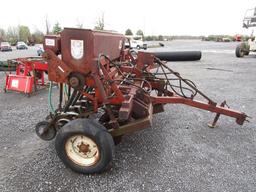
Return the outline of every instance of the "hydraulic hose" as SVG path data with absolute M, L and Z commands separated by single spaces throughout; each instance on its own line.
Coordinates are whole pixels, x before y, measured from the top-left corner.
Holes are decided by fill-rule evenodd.
M 48 96 L 48 103 L 51 113 L 55 114 L 55 112 L 52 102 L 52 81 L 50 81 L 49 89 Z

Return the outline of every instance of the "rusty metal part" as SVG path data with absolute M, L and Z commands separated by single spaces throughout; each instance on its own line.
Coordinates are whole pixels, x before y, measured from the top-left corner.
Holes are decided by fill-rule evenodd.
M 37 136 L 43 140 L 44 140 L 48 141 L 54 139 L 54 138 L 56 135 L 56 131 L 55 127 L 51 125 L 48 121 L 43 121 L 38 123 L 37 122 L 36 128 L 36 132 Z
M 220 116 L 220 113 L 217 113 L 213 121 L 213 122 L 208 124 L 208 127 L 213 128 L 215 128 L 217 122 Z M 226 101 L 223 101 L 220 106 L 221 107 L 225 107 L 226 103 Z
M 162 104 L 157 104 L 153 105 L 153 114 L 164 112 L 164 105 Z
M 147 117 L 132 121 L 124 125 L 119 127 L 119 129 L 111 129 L 109 130 L 110 134 L 114 137 L 119 136 L 130 133 L 143 129 L 150 127 L 152 124 L 152 120 L 153 108 L 151 104 L 150 103 L 148 110 L 148 115 Z
M 61 83 L 67 83 L 72 87 L 74 91 L 69 91 L 70 98 L 63 107 L 59 107 L 59 110 L 52 120 L 52 124 L 60 127 L 68 121 L 71 121 L 76 118 L 88 118 L 82 114 L 93 113 L 99 116 L 99 122 L 106 127 L 113 136 L 120 136 L 150 126 L 152 119 L 152 113 L 164 112 L 164 105 L 169 103 L 172 104 L 178 103 L 213 112 L 217 114 L 212 125 L 215 126 L 220 114 L 235 118 L 238 124 L 243 124 L 246 119 L 247 115 L 243 113 L 227 108 L 225 104 L 221 104 L 220 106 L 200 90 L 196 86 L 192 81 L 184 78 L 151 53 L 141 52 L 136 53 L 124 47 L 125 37 L 120 34 L 80 29 L 65 28 L 60 35 L 54 39 L 55 46 L 45 46 L 46 52 L 44 56 L 47 60 L 49 65 L 49 79 Z M 77 145 L 78 153 L 89 153 L 88 148 L 84 142 Z M 73 109 L 78 115 L 66 118 L 62 115 L 72 111 Z M 204 98 L 207 102 L 197 101 L 195 98 L 197 94 Z M 179 85 L 174 86 L 173 81 L 177 81 Z M 187 91 L 192 94 L 188 96 L 184 93 Z M 57 56 L 59 50 L 61 54 L 61 58 Z M 179 92 L 174 88 L 178 86 Z
M 97 71 L 97 59 L 99 54 L 103 53 L 107 55 L 112 60 L 119 58 L 120 54 L 124 47 L 125 37 L 122 35 L 115 33 L 95 31 L 84 29 L 79 29 L 65 28 L 61 34 L 61 47 L 60 45 L 62 56 L 62 61 L 67 64 L 67 66 L 76 72 L 87 73 L 93 71 Z M 56 47 L 54 46 L 44 46 L 45 50 L 52 50 L 53 53 L 55 53 Z
M 54 54 L 58 55 L 61 51 L 61 40 L 59 35 L 46 35 L 44 38 L 43 47 L 44 45 L 44 50 L 48 50 L 49 49 L 53 51 L 54 53 Z
M 86 154 L 91 152 L 90 147 L 90 145 L 88 144 L 84 144 L 82 141 L 81 144 L 77 145 L 77 146 L 79 149 L 79 153 L 84 153 L 82 154 L 86 155 L 88 155 Z
M 85 76 L 83 74 L 77 73 L 71 73 L 68 78 L 68 84 L 74 89 L 78 90 L 82 90 L 84 88 L 85 84 Z
M 68 75 L 72 72 L 71 68 L 68 67 L 53 51 L 49 49 L 48 49 L 43 53 L 43 57 L 48 63 L 48 77 L 50 81 L 53 81 L 61 83 L 66 83 L 68 79 Z
M 131 114 L 133 107 L 134 102 L 132 102 L 134 98 L 134 96 L 136 93 L 137 89 L 134 87 L 132 87 L 129 92 L 125 99 L 122 103 L 122 104 L 119 110 L 119 119 L 120 121 L 124 121 L 128 120 Z
M 152 114 L 163 112 L 165 104 L 182 104 L 216 113 L 214 120 L 211 126 L 214 127 L 219 119 L 220 115 L 224 115 L 235 118 L 237 123 L 241 125 L 246 121 L 247 115 L 244 113 L 230 109 L 224 101 L 220 106 L 200 90 L 196 86 L 191 80 L 186 79 L 166 65 L 167 64 L 150 53 L 142 52 L 137 53 L 125 48 L 124 43 L 125 37 L 120 34 L 80 29 L 72 29 L 68 28 L 63 30 L 60 36 L 52 37 L 47 37 L 45 41 L 45 52 L 44 57 L 48 63 L 48 68 L 49 80 L 54 81 L 61 84 L 58 109 L 47 118 L 47 124 L 41 124 L 40 128 L 38 132 L 39 138 L 50 130 L 59 131 L 67 123 L 79 118 L 94 118 L 102 125 L 101 129 L 109 132 L 117 143 L 118 143 L 124 134 L 128 134 L 152 126 Z M 94 140 L 98 136 L 74 132 L 69 138 L 64 141 L 64 151 L 69 161 L 86 169 L 94 166 L 103 161 L 106 151 L 102 153 Z M 68 84 L 68 93 L 64 93 L 63 84 Z M 106 137 L 98 141 L 103 143 L 113 138 Z M 205 101 L 199 101 L 195 99 L 197 95 L 201 96 Z M 97 127 L 97 124 L 91 124 L 90 130 L 94 133 L 93 126 Z M 66 102 L 61 97 L 68 95 Z M 61 53 L 61 57 L 57 56 Z
M 161 61 L 162 60 L 156 59 L 157 62 L 163 67 L 169 70 L 169 72 L 170 72 L 174 75 L 176 76 L 190 87 L 202 96 L 209 101 L 210 104 L 215 105 L 217 105 L 215 104 L 217 103 L 212 100 L 202 92 L 194 86 L 191 82 L 186 79 L 183 78 L 183 76 L 182 78 L 180 74 L 174 71 Z
M 237 111 L 227 108 L 221 106 L 217 106 L 210 103 L 205 103 L 200 101 L 184 98 L 181 97 L 176 95 L 177 96 L 169 97 L 152 97 L 153 103 L 156 104 L 163 103 L 161 104 L 172 103 L 179 104 L 177 103 L 183 104 L 197 108 L 213 112 L 218 114 L 222 114 L 227 116 L 235 118 L 237 124 L 242 125 L 246 120 L 247 116 L 245 113 Z

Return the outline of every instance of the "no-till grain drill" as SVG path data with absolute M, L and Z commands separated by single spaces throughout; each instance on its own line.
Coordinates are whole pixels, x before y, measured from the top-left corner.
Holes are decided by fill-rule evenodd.
M 55 82 L 59 83 L 60 89 L 58 109 L 54 111 L 47 117 L 45 121 L 38 123 L 36 127 L 36 132 L 39 137 L 45 140 L 50 140 L 55 138 L 55 145 L 57 153 L 63 163 L 75 171 L 85 173 L 96 173 L 105 170 L 112 160 L 114 149 L 114 143 L 119 143 L 123 135 L 129 133 L 146 128 L 151 126 L 153 114 L 164 111 L 164 105 L 168 103 L 178 103 L 187 105 L 216 113 L 216 117 L 210 126 L 214 127 L 218 119 L 221 114 L 235 118 L 238 124 L 242 125 L 246 119 L 246 114 L 233 110 L 229 109 L 225 101 L 219 106 L 212 100 L 199 90 L 193 82 L 184 78 L 178 73 L 169 68 L 165 63 L 150 53 L 144 52 L 135 52 L 126 47 L 126 37 L 120 34 L 80 29 L 65 28 L 59 36 L 46 36 L 44 44 L 45 51 L 44 56 L 48 63 L 48 70 L 49 80 Z M 196 95 L 200 95 L 206 102 L 194 100 Z M 65 102 L 64 95 L 68 98 Z

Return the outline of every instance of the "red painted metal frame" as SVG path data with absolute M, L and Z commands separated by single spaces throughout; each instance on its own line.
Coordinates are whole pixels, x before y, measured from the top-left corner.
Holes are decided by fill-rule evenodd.
M 227 108 L 224 102 L 219 106 L 200 91 L 197 89 L 196 91 L 208 101 L 203 103 L 194 99 L 189 99 L 178 95 L 167 89 L 165 80 L 150 78 L 152 75 L 151 70 L 160 64 L 170 71 L 172 70 L 165 65 L 151 54 L 144 52 L 140 52 L 134 57 L 129 49 L 124 49 L 124 36 L 117 34 L 113 34 L 106 32 L 97 32 L 89 30 L 68 29 L 64 29 L 60 37 L 55 37 L 62 41 L 57 50 L 61 49 L 62 59 L 55 54 L 56 47 L 53 48 L 45 47 L 45 57 L 49 65 L 49 80 L 61 83 L 68 83 L 69 76 L 73 73 L 78 73 L 84 76 L 85 80 L 84 85 L 94 89 L 94 92 L 90 94 L 82 90 L 78 90 L 93 104 L 93 111 L 96 113 L 100 107 L 104 107 L 109 115 L 111 124 L 114 128 L 113 135 L 119 135 L 132 130 L 144 128 L 151 124 L 153 111 L 159 112 L 163 112 L 163 105 L 168 103 L 173 104 L 182 104 L 209 111 L 217 114 L 212 125 L 213 127 L 221 114 L 235 118 L 237 123 L 242 125 L 247 117 L 244 113 Z M 71 55 L 70 41 L 74 39 L 85 42 L 83 49 L 84 54 L 81 59 L 75 60 Z M 119 106 L 119 114 L 118 118 L 114 118 L 109 106 Z M 146 80 L 150 85 L 153 90 L 157 90 L 157 96 L 153 95 L 152 92 L 147 92 L 142 89 L 147 87 Z M 120 83 L 128 77 L 132 80 L 133 84 L 124 84 Z M 117 120 L 126 122 L 124 126 L 119 127 Z M 185 80 L 177 73 L 172 71 L 172 73 L 182 80 Z M 145 115 L 140 116 L 137 110 L 141 110 Z M 118 131 L 115 129 L 123 127 L 123 130 Z M 134 121 L 130 121 L 132 113 Z M 188 81 L 186 85 L 191 86 Z
M 8 90 L 22 92 L 28 94 L 32 93 L 33 89 L 32 88 L 34 84 L 38 85 L 45 86 L 45 81 L 44 72 L 48 70 L 48 64 L 40 59 L 28 57 L 26 58 L 19 58 L 14 60 L 17 62 L 16 69 L 16 74 L 6 74 L 6 81 L 5 88 L 6 92 Z M 19 88 L 12 87 L 11 85 L 11 81 L 12 81 L 15 80 L 19 82 Z M 35 71 L 38 75 L 40 72 L 40 78 L 35 78 L 34 75 Z M 28 87 L 29 84 L 29 89 Z
M 30 76 L 16 75 L 15 75 L 10 74 L 6 76 L 6 80 L 5 91 L 13 91 L 22 92 L 26 94 L 30 94 L 32 92 L 34 83 L 34 78 Z
M 237 123 L 240 125 L 242 125 L 246 119 L 247 115 L 238 111 L 223 107 L 224 106 L 219 106 L 213 105 L 209 103 L 205 103 L 200 101 L 190 99 L 178 96 L 179 95 L 175 95 L 170 97 L 161 96 L 155 97 L 153 96 L 151 97 L 153 104 L 164 104 L 168 103 L 177 104 L 183 104 L 197 108 L 209 111 L 218 114 L 222 114 L 231 117 L 235 118 Z
M 45 84 L 44 72 L 48 70 L 48 64 L 44 62 L 36 60 L 29 60 L 32 58 L 19 58 L 15 60 L 17 60 L 18 64 L 16 67 L 16 75 L 20 75 L 27 76 L 29 75 L 29 73 L 33 73 L 33 71 L 37 71 L 35 72 L 40 73 L 41 79 L 40 77 L 41 82 L 40 83 L 37 79 L 36 82 L 36 84 L 44 86 Z M 31 75 L 33 76 L 33 74 L 30 74 Z

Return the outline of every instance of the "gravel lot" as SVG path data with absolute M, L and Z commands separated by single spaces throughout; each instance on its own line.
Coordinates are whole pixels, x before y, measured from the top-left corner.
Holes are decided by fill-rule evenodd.
M 73 172 L 64 166 L 55 153 L 54 141 L 48 142 L 42 141 L 35 135 L 34 128 L 35 124 L 46 116 L 49 111 L 47 104 L 47 91 L 41 91 L 28 98 L 18 93 L 3 93 L 2 89 L 4 85 L 4 73 L 0 73 L 1 90 L 0 95 L 1 118 L 0 127 L 0 191 L 4 192 L 67 191 L 168 191 L 196 191 L 200 192 L 219 191 L 256 191 L 256 185 L 256 104 L 256 56 L 252 55 L 241 59 L 235 57 L 234 52 L 237 43 L 221 43 L 194 41 L 173 41 L 166 43 L 164 50 L 203 50 L 203 56 L 201 61 L 193 62 L 175 62 L 167 64 L 172 68 L 196 83 L 199 88 L 213 99 L 219 103 L 226 99 L 230 107 L 245 112 L 253 118 L 250 123 L 246 123 L 242 126 L 237 125 L 234 119 L 222 116 L 218 123 L 218 127 L 214 129 L 209 129 L 206 124 L 214 119 L 214 115 L 208 112 L 180 105 L 166 105 L 164 113 L 154 115 L 153 127 L 124 137 L 123 142 L 116 147 L 116 153 L 111 170 L 104 173 L 95 175 L 82 175 Z M 15 51 L 11 53 L 0 53 L 0 61 L 7 57 L 20 57 L 21 52 Z M 36 54 L 35 47 L 27 51 L 22 51 L 23 56 L 32 56 Z M 209 70 L 205 68 L 213 68 L 224 69 L 229 71 Z

